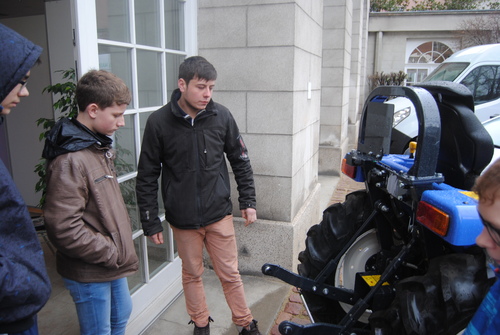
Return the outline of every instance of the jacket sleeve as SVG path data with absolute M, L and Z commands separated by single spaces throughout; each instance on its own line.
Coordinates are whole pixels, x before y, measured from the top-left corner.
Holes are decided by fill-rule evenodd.
M 45 304 L 49 298 L 51 290 L 50 282 L 46 271 L 42 249 L 26 206 L 7 170 L 0 159 L 0 333 L 9 332 L 7 327 L 31 317 L 37 313 Z
M 58 251 L 69 257 L 79 259 L 88 264 L 100 264 L 106 267 L 114 269 L 119 267 L 118 250 L 111 237 L 100 233 L 84 222 L 83 217 L 89 196 L 88 177 L 84 172 L 84 168 L 64 155 L 53 160 L 48 166 L 47 175 L 46 201 L 44 208 L 44 217 L 49 238 Z
M 161 140 L 156 125 L 157 123 L 151 116 L 146 123 L 138 166 L 138 173 L 136 179 L 136 193 L 142 227 L 145 235 L 150 236 L 162 231 L 163 229 L 161 222 L 158 216 L 158 182 L 161 172 Z
M 230 113 L 229 114 L 227 130 L 225 142 L 225 151 L 229 162 L 233 171 L 237 185 L 237 189 L 239 194 L 238 200 L 240 209 L 252 208 L 256 208 L 256 197 L 254 179 L 247 148 L 240 133 L 237 125 L 234 119 Z

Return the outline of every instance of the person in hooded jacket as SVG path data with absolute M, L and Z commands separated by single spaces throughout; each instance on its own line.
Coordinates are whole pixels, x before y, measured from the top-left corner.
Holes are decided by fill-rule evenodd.
M 38 334 L 36 315 L 48 300 L 51 292 L 51 285 L 46 270 L 43 252 L 26 205 L 11 176 L 4 164 L 0 159 L 0 334 Z M 0 24 L 0 124 L 3 119 L 3 115 L 7 115 L 19 103 L 21 98 L 29 95 L 26 83 L 33 65 L 38 61 L 43 49 L 4 25 Z
M 46 226 L 49 239 L 56 248 L 56 267 L 75 302 L 81 335 L 124 334 L 132 309 L 132 303 L 126 277 L 136 272 L 138 268 L 138 260 L 133 243 L 131 222 L 120 189 L 114 164 L 115 157 L 110 136 L 120 127 L 125 126 L 124 113 L 131 100 L 131 94 L 123 81 L 112 73 L 101 70 L 90 70 L 78 81 L 75 94 L 79 110 L 76 118 L 64 118 L 58 121 L 48 134 L 42 156 L 47 160 L 47 182 L 44 212 Z

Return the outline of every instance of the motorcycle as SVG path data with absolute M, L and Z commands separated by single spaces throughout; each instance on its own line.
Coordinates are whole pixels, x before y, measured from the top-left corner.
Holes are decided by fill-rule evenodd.
M 483 227 L 476 209 L 477 197 L 470 191 L 476 179 L 492 158 L 493 144 L 490 136 L 473 113 L 474 103 L 470 91 L 462 85 L 448 82 L 434 82 L 416 87 L 382 86 L 372 91 L 364 104 L 358 140 L 358 148 L 348 153 L 342 162 L 342 172 L 354 180 L 364 182 L 365 189 L 348 194 L 344 202 L 331 205 L 324 210 L 322 221 L 309 229 L 306 240 L 306 249 L 299 254 L 298 274 L 268 262 L 261 267 L 263 273 L 280 279 L 298 288 L 311 318 L 312 324 L 302 325 L 287 321 L 282 322 L 278 329 L 282 335 L 363 334 L 457 334 L 466 327 L 493 282 L 486 265 L 486 255 L 474 242 Z M 385 103 L 390 97 L 405 96 L 414 104 L 419 122 L 418 142 L 407 155 L 389 154 L 394 109 L 393 105 Z

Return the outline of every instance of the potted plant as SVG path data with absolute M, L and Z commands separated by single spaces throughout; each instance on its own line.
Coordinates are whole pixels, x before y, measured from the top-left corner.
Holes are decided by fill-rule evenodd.
M 59 98 L 53 105 L 54 110 L 59 112 L 59 118 L 39 118 L 37 121 L 37 126 L 42 126 L 43 131 L 39 136 L 39 141 L 44 141 L 48 133 L 59 119 L 66 117 L 75 117 L 78 113 L 78 109 L 75 98 L 76 80 L 76 71 L 72 68 L 68 70 L 63 70 L 55 71 L 62 73 L 63 82 L 48 86 L 43 89 L 42 93 L 48 92 L 46 93 L 56 94 Z M 42 192 L 42 194 L 38 207 L 42 208 L 45 201 L 46 175 L 46 160 L 41 158 L 34 171 L 38 174 L 39 180 L 35 186 L 35 192 Z

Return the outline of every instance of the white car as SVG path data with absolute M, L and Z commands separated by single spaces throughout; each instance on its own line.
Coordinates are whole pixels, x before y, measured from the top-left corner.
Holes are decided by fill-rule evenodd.
M 484 122 L 483 121 L 483 125 L 490 135 L 493 141 L 494 147 L 494 151 L 492 159 L 489 164 L 484 170 L 485 170 L 494 162 L 499 159 L 500 159 L 500 116 L 496 117 L 488 120 Z
M 447 81 L 459 83 L 467 87 L 471 92 L 474 98 L 475 114 L 481 122 L 500 115 L 500 44 L 490 44 L 477 46 L 461 50 L 455 53 L 446 60 L 422 81 L 422 84 L 435 81 Z M 410 141 L 416 138 L 418 131 L 418 122 L 413 105 L 410 100 L 404 97 L 398 97 L 386 102 L 394 105 L 393 137 L 391 141 L 390 153 L 401 153 L 405 151 Z

